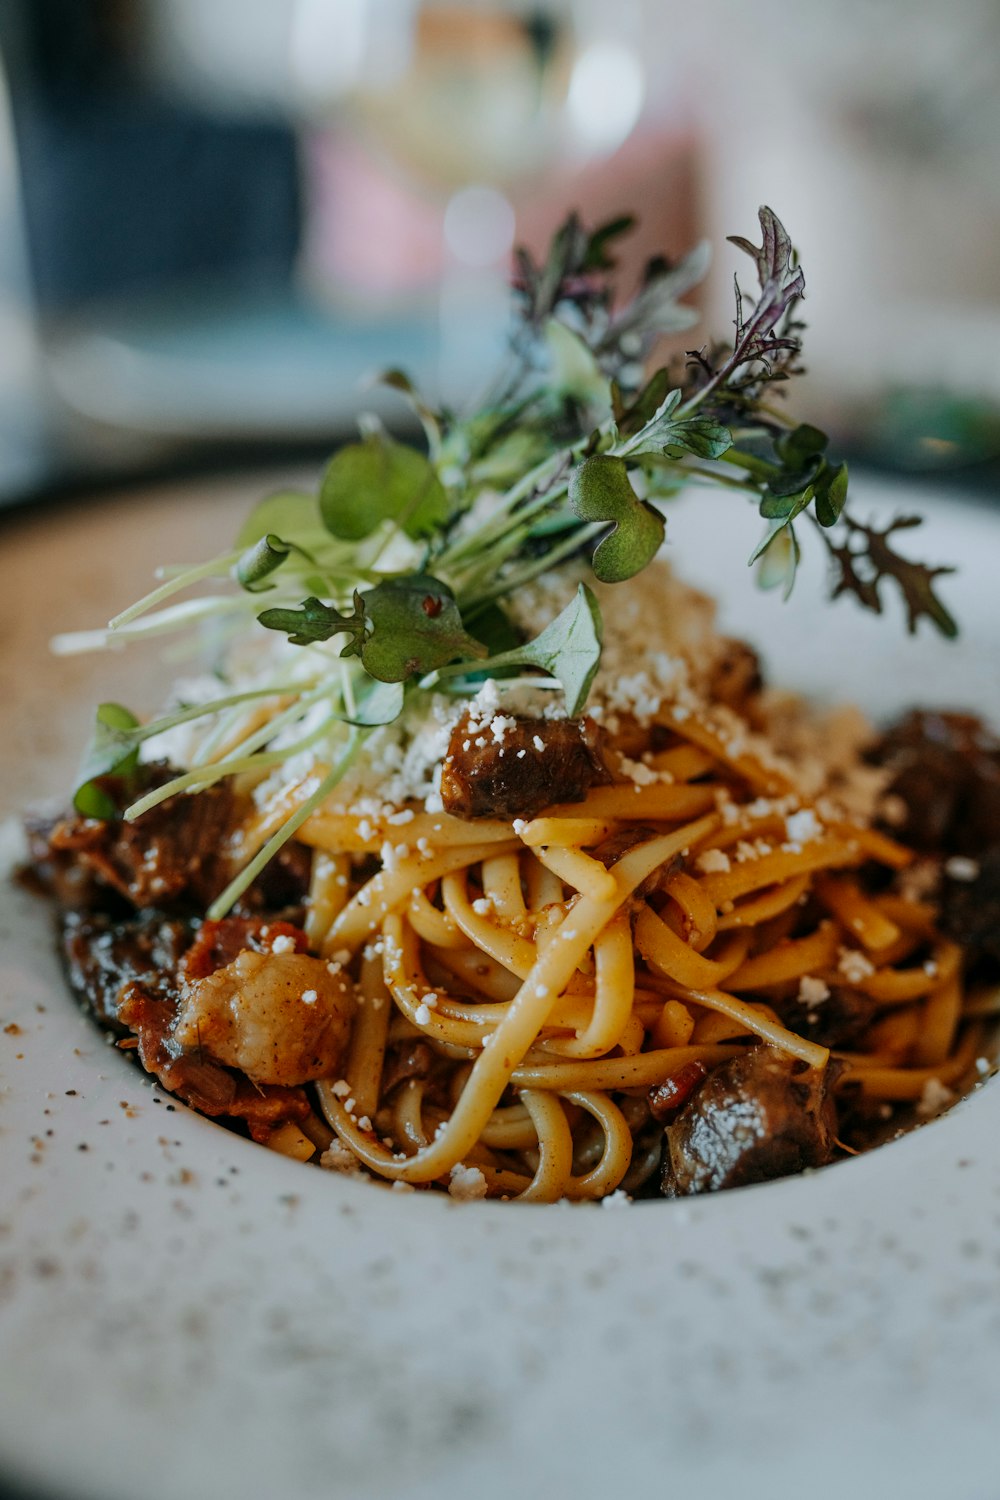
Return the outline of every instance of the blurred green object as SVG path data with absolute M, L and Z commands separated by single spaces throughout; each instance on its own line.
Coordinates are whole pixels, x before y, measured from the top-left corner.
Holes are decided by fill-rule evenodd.
M 866 458 L 880 467 L 897 468 L 908 472 L 943 471 L 1000 461 L 1000 403 L 991 398 L 958 393 L 944 388 L 923 386 L 896 386 L 887 391 L 881 403 L 871 409 L 861 424 L 857 438 Z

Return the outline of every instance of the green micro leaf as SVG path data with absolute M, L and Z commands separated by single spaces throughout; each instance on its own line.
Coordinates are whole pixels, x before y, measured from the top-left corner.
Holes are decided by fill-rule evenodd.
M 699 457 L 717 459 L 732 446 L 732 436 L 728 428 L 709 416 L 697 414 L 676 419 L 673 414 L 681 401 L 681 390 L 674 389 L 667 392 L 652 415 L 620 445 L 619 452 L 633 458 L 646 454 L 663 454 L 678 455 L 683 452 L 689 452 Z
M 236 538 L 236 546 L 241 549 L 248 549 L 272 532 L 284 538 L 316 532 L 321 528 L 317 497 L 300 491 L 283 490 L 266 497 L 258 503 L 247 519 Z
M 829 441 L 827 435 L 811 424 L 800 424 L 779 439 L 776 444 L 777 451 L 790 469 L 804 468 L 810 459 L 825 452 Z
M 266 580 L 279 568 L 289 555 L 292 546 L 273 533 L 267 533 L 244 551 L 234 567 L 234 575 L 240 586 L 249 592 L 256 592 L 271 586 Z
M 483 658 L 488 649 L 466 632 L 453 592 L 441 581 L 427 574 L 414 574 L 385 580 L 363 595 L 363 605 L 372 629 L 363 642 L 356 637 L 345 649 L 343 655 L 359 655 L 367 671 L 382 682 L 401 682 L 414 675 L 424 675 L 453 661 L 456 657 Z
M 785 601 L 791 595 L 801 551 L 791 524 L 782 523 L 776 531 L 772 531 L 757 553 L 759 560 L 757 580 L 760 587 L 768 590 L 782 587 Z
M 493 673 L 516 666 L 536 666 L 556 678 L 562 686 L 568 712 L 574 716 L 582 710 L 599 666 L 603 639 L 603 623 L 597 598 L 586 585 L 580 584 L 573 599 L 533 640 L 476 664 L 477 674 Z M 444 677 L 462 671 L 461 664 L 443 670 L 437 675 Z
M 322 478 L 319 505 L 324 526 L 333 535 L 344 541 L 358 541 L 372 533 L 383 521 L 396 521 L 411 538 L 431 536 L 449 517 L 449 503 L 444 489 L 429 459 L 418 450 L 397 442 L 380 432 L 369 433 L 362 441 L 344 446 L 333 455 Z
M 570 502 L 577 517 L 588 522 L 612 522 L 613 529 L 596 547 L 592 561 L 595 576 L 603 582 L 616 582 L 628 579 L 640 571 L 652 560 L 664 540 L 665 524 L 660 513 L 637 496 L 629 480 L 626 464 L 622 458 L 606 455 L 593 455 L 572 471 L 569 487 Z
M 139 720 L 129 709 L 115 702 L 100 703 L 96 711 L 94 733 L 78 774 L 78 783 L 73 800 L 74 809 L 87 818 L 110 819 L 117 815 L 118 807 L 108 791 L 99 785 L 100 779 L 111 776 L 129 778 L 138 766 L 140 737 L 135 733 L 141 729 Z
M 359 694 L 352 714 L 341 715 L 343 721 L 357 727 L 376 727 L 391 723 L 399 716 L 403 706 L 405 690 L 402 682 L 384 682 L 369 678 L 365 690 Z
M 815 514 L 821 525 L 826 528 L 832 527 L 840 519 L 848 495 L 848 469 L 846 463 L 842 463 L 835 469 L 830 469 L 828 464 L 814 483 L 815 497 Z
M 352 637 L 352 644 L 359 644 L 364 637 L 366 626 L 365 608 L 360 595 L 355 591 L 352 615 L 346 615 L 312 595 L 298 608 L 269 608 L 258 615 L 259 622 L 267 628 L 286 633 L 293 645 L 307 645 L 326 641 L 339 634 L 346 633 Z

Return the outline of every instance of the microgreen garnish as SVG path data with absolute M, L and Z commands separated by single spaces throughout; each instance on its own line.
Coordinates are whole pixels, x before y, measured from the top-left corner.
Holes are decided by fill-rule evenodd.
M 569 491 L 571 504 L 576 516 L 589 522 L 613 522 L 612 530 L 596 547 L 591 560 L 595 576 L 603 582 L 624 581 L 641 571 L 653 558 L 662 544 L 665 533 L 665 522 L 660 512 L 637 496 L 630 482 L 624 458 L 595 454 L 588 458 L 572 472 Z
M 377 430 L 367 433 L 362 442 L 346 445 L 337 451 L 328 464 L 321 481 L 319 503 L 322 522 L 331 535 L 347 541 L 358 541 L 370 535 L 382 521 L 396 522 L 410 538 L 433 536 L 448 518 L 450 509 L 447 494 L 431 462 L 421 452 Z
M 603 629 L 602 619 L 596 597 L 586 585 L 580 584 L 573 599 L 533 640 L 499 653 L 475 664 L 476 675 L 504 673 L 517 666 L 534 666 L 557 679 L 562 688 L 568 713 L 575 716 L 583 709 L 600 663 Z M 467 669 L 457 665 L 442 669 L 436 675 L 437 680 Z
M 258 623 L 302 650 L 281 654 L 268 686 L 172 713 L 140 729 L 129 711 L 105 704 L 76 798 L 79 810 L 106 817 L 116 811 L 99 778 L 134 774 L 140 742 L 198 717 L 209 725 L 184 774 L 147 792 L 125 812 L 131 818 L 175 793 L 238 774 L 259 778 L 301 751 L 323 756 L 322 796 L 357 758 L 367 737 L 431 690 L 472 693 L 483 676 L 524 669 L 561 688 L 568 713 L 582 712 L 600 660 L 602 629 L 597 599 L 586 586 L 533 641 L 521 642 L 506 605 L 524 586 L 571 557 L 586 558 L 601 582 L 623 583 L 649 564 L 665 536 L 664 503 L 694 480 L 739 492 L 758 509 L 765 531 L 752 556 L 761 586 L 792 588 L 801 545 L 795 524 L 811 520 L 826 545 L 833 569 L 832 598 L 850 592 L 863 607 L 882 613 L 884 579 L 900 590 L 911 631 L 925 617 L 947 636 L 957 629 L 933 585 L 948 569 L 905 560 L 889 544 L 893 532 L 917 523 L 908 517 L 880 531 L 847 515 L 847 467 L 829 455 L 826 434 L 787 415 L 780 398 L 801 365 L 804 274 L 781 221 L 766 207 L 759 210 L 761 244 L 734 238 L 757 272 L 755 296 L 736 285 L 733 339 L 700 347 L 650 372 L 645 362 L 660 337 L 693 327 L 698 315 L 683 299 L 708 269 L 705 244 L 675 264 L 659 257 L 649 263 L 631 300 L 616 296 L 614 251 L 633 221 L 622 218 L 589 231 L 574 214 L 563 225 L 544 260 L 517 252 L 510 353 L 483 406 L 465 415 L 433 407 L 398 369 L 381 378 L 408 401 L 425 429 L 427 453 L 393 440 L 372 418 L 363 419 L 361 438 L 333 454 L 316 494 L 288 490 L 264 498 L 242 527 L 232 552 L 197 567 L 164 571 L 165 582 L 97 634 L 62 641 L 63 650 L 138 638 L 211 621 L 224 639 Z M 301 807 L 212 908 L 221 914 L 301 819 Z M 176 593 L 213 577 L 239 588 L 174 603 Z M 269 714 L 253 699 L 273 698 Z
M 104 702 L 96 709 L 94 733 L 83 760 L 73 801 L 76 811 L 85 817 L 107 819 L 116 817 L 118 809 L 115 799 L 101 782 L 104 778 L 118 778 L 126 789 L 135 776 L 139 758 L 139 741 L 135 732 L 141 729 L 139 721 L 129 709 L 115 702 Z

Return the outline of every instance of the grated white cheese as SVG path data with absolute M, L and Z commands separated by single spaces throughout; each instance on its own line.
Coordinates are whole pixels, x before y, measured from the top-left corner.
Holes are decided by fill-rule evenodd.
M 698 871 L 705 874 L 726 873 L 731 870 L 731 863 L 727 854 L 722 849 L 709 849 L 700 854 L 695 861 L 695 866 Z
M 838 971 L 852 984 L 860 984 L 868 977 L 875 972 L 875 967 L 869 959 L 859 951 L 854 949 L 840 948 L 838 959 Z
M 287 953 L 294 952 L 296 946 L 294 938 L 286 934 L 279 934 L 270 941 L 271 952 L 278 955 Z
M 916 1115 L 926 1118 L 937 1114 L 951 1104 L 956 1097 L 953 1091 L 942 1083 L 940 1079 L 932 1077 L 925 1082 L 920 1098 L 916 1105 Z
M 786 816 L 785 821 L 786 836 L 789 841 L 800 846 L 806 843 L 822 837 L 823 829 L 814 812 L 810 807 Z
M 486 1179 L 479 1168 L 456 1162 L 450 1173 L 448 1191 L 451 1196 L 461 1201 L 470 1201 L 484 1198 L 488 1191 Z
M 829 998 L 831 991 L 823 980 L 817 977 L 806 975 L 800 979 L 798 998 L 800 1002 L 809 1006 L 815 1006 L 823 1003 Z

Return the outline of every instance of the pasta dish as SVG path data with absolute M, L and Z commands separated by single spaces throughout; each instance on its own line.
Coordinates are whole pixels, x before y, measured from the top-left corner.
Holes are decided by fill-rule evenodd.
M 704 351 L 678 382 L 634 373 L 635 349 L 595 291 L 594 235 L 572 261 L 565 239 L 543 327 L 549 359 L 566 363 L 566 339 L 590 360 L 574 388 L 538 381 L 520 345 L 522 385 L 495 398 L 490 440 L 476 452 L 468 427 L 423 409 L 429 457 L 372 429 L 332 459 L 318 498 L 294 493 L 266 499 L 230 556 L 174 574 L 100 638 L 62 642 L 63 650 L 195 624 L 210 632 L 215 674 L 179 683 L 159 718 L 144 724 L 120 705 L 103 703 L 71 816 L 30 823 L 34 870 L 61 909 L 61 941 L 71 987 L 118 1044 L 181 1100 L 286 1155 L 405 1189 L 542 1202 L 693 1194 L 789 1175 L 866 1148 L 944 1106 L 983 1072 L 1000 946 L 982 911 L 995 828 L 973 826 L 984 788 L 1000 783 L 1000 748 L 973 719 L 917 712 L 880 737 L 851 709 L 824 715 L 766 685 L 754 650 L 717 632 L 712 602 L 684 585 L 659 557 L 662 500 L 678 486 L 731 473 L 763 512 L 762 582 L 792 583 L 800 515 L 845 538 L 829 542 L 838 591 L 864 595 L 858 540 L 901 590 L 910 617 L 954 628 L 931 584 L 937 571 L 896 557 L 887 538 L 845 516 L 846 471 L 827 460 L 823 435 L 767 416 L 768 384 L 798 349 L 792 313 L 803 284 L 780 223 L 762 210 L 761 288 L 728 360 Z M 676 326 L 685 324 L 683 264 L 666 270 Z M 520 295 L 536 313 L 542 272 L 525 261 Z M 216 577 L 224 590 L 177 604 L 174 593 Z

